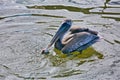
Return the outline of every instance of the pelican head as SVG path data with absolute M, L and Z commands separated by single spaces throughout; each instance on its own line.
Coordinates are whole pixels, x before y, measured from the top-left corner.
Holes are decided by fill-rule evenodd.
M 64 21 L 54 36 L 50 42 L 50 43 L 47 47 L 47 48 L 46 48 L 41 52 L 44 53 L 48 53 L 48 47 L 49 49 L 59 38 L 61 40 L 67 31 L 69 31 L 69 29 L 70 29 L 72 24 L 72 20 L 71 19 L 68 19 L 64 20 Z

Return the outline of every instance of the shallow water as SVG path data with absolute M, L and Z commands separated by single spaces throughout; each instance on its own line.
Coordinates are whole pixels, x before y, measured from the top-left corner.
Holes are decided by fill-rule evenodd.
M 85 0 L 1 0 L 0 5 L 0 80 L 59 80 L 114 80 L 120 80 L 120 25 L 120 0 L 89 0 L 91 1 Z M 73 21 L 73 25 L 92 29 L 98 31 L 102 39 L 91 47 L 87 49 L 81 54 L 77 52 L 72 53 L 72 55 L 68 56 L 64 55 L 58 50 L 57 50 L 52 47 L 49 55 L 40 55 L 41 49 L 45 48 L 50 41 L 60 25 L 62 21 L 67 18 L 72 19 Z M 59 53 L 53 57 L 52 53 Z

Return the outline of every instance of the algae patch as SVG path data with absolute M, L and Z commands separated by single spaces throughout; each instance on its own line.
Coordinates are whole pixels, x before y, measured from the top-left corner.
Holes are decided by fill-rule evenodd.
M 59 5 L 55 5 L 51 6 L 53 5 L 48 5 L 38 6 L 34 5 L 36 6 L 26 6 L 31 9 L 33 8 L 34 9 L 41 9 L 52 10 L 65 9 L 69 11 L 78 12 L 83 12 L 85 14 L 89 14 L 90 12 L 88 11 L 94 8 L 81 8 L 70 6 Z
M 103 54 L 101 54 L 100 52 L 98 52 L 94 48 L 91 47 L 87 48 L 87 49 L 82 51 L 82 53 L 79 52 L 77 51 L 71 53 L 71 55 L 69 57 L 72 57 L 73 56 L 76 57 L 76 60 L 78 58 L 84 59 L 84 58 L 89 58 L 91 57 L 94 56 L 94 55 L 97 56 L 98 59 L 103 59 Z M 65 57 L 68 56 L 66 54 L 62 54 L 62 52 L 60 50 L 54 49 L 55 52 L 56 52 L 57 55 L 59 55 L 59 57 Z M 75 59 L 75 58 L 74 59 Z
M 73 52 L 68 56 L 67 54 L 63 54 L 60 50 L 56 49 L 54 49 L 54 52 L 57 54 L 54 56 L 51 55 L 47 58 L 49 58 L 51 63 L 52 63 L 52 66 L 60 66 L 62 64 L 67 62 L 68 61 L 72 60 L 76 60 L 80 61 L 76 64 L 79 65 L 80 65 L 86 62 L 92 62 L 96 60 L 96 58 L 99 59 L 103 59 L 104 55 L 103 57 L 103 54 L 100 53 L 95 50 L 94 48 L 90 47 L 88 48 L 81 53 L 77 51 Z

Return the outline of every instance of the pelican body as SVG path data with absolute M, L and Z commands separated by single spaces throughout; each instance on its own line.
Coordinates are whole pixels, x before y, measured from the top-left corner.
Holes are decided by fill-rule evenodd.
M 73 27 L 71 29 L 72 24 L 72 20 L 68 19 L 64 21 L 56 33 L 52 39 L 50 43 L 47 47 L 42 53 L 48 52 L 48 50 L 54 43 L 54 47 L 60 50 L 65 54 L 66 54 L 76 51 L 82 52 L 82 51 L 90 46 L 99 40 L 98 32 L 91 30 L 87 28 Z M 69 33 L 66 37 L 65 34 L 67 33 Z

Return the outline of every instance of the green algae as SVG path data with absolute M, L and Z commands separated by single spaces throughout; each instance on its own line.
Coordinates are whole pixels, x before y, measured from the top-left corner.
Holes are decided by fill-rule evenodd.
M 83 12 L 85 14 L 89 14 L 90 13 L 89 10 L 94 8 L 80 8 L 71 6 L 57 5 L 46 5 L 40 6 L 34 5 L 36 6 L 28 6 L 26 7 L 32 9 L 30 8 L 39 9 L 53 10 L 65 9 L 69 11 L 78 12 Z
M 99 52 L 97 52 L 94 48 L 91 47 L 87 48 L 87 49 L 82 51 L 82 53 L 81 53 L 77 51 L 70 53 L 73 55 L 75 56 L 73 57 L 82 58 L 89 58 L 93 56 L 94 55 L 95 55 L 99 58 L 97 59 L 103 59 L 103 55 Z M 59 55 L 61 56 L 59 57 L 66 57 L 68 55 L 64 54 L 60 54 L 63 53 L 59 50 L 55 49 L 53 50 Z
M 81 65 L 86 62 L 92 62 L 96 60 L 96 59 L 89 59 L 92 57 L 97 57 L 97 59 L 102 59 L 104 58 L 103 54 L 99 52 L 97 52 L 94 48 L 91 47 L 87 48 L 88 49 L 82 51 L 82 53 L 81 53 L 77 51 L 70 53 L 69 57 L 67 54 L 64 54 L 59 50 L 55 48 L 54 47 L 54 52 L 57 54 L 54 56 L 50 55 L 49 57 L 51 63 L 52 62 L 53 67 L 54 66 L 58 66 L 70 60 L 78 60 L 80 61 L 76 64 Z

